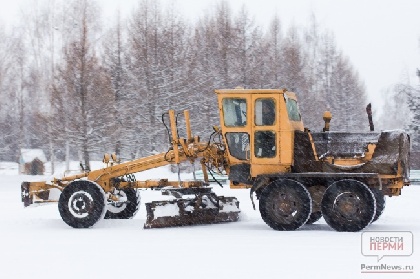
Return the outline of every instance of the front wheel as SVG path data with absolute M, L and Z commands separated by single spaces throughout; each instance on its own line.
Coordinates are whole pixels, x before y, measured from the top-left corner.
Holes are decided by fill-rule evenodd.
M 107 219 L 130 219 L 134 217 L 138 211 L 140 204 L 140 200 L 141 202 L 139 191 L 136 189 L 129 188 L 127 189 L 118 189 L 114 190 L 113 194 L 119 198 L 119 201 L 109 203 L 107 207 L 107 211 L 104 218 Z
M 350 179 L 344 179 L 333 183 L 329 186 L 324 194 L 321 204 L 321 208 L 324 219 L 330 227 L 337 231 L 357 232 L 363 229 L 371 223 L 376 213 L 376 203 L 375 198 L 371 190 L 363 183 L 359 181 Z
M 106 200 L 104 191 L 99 185 L 91 181 L 85 180 L 77 180 L 72 182 L 64 188 L 59 198 L 58 207 L 60 214 L 64 222 L 70 226 L 76 228 L 88 228 L 92 226 L 102 219 L 105 213 L 105 208 Z
M 312 202 L 310 194 L 302 184 L 296 181 L 288 179 L 279 179 L 266 186 L 262 191 L 260 199 L 259 208 L 262 218 L 267 225 L 276 230 L 289 231 L 298 229 L 306 223 L 311 213 L 312 207 Z

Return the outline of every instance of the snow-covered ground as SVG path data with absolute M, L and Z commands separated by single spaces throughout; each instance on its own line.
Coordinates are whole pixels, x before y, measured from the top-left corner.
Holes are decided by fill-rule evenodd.
M 404 257 L 385 257 L 378 262 L 376 257 L 364 257 L 361 252 L 361 233 L 341 233 L 331 230 L 322 219 L 314 225 L 307 225 L 298 231 L 284 232 L 274 231 L 263 222 L 258 212 L 252 209 L 248 190 L 232 190 L 214 185 L 215 192 L 228 196 L 236 196 L 241 202 L 241 220 L 235 223 L 159 229 L 142 229 L 146 217 L 144 202 L 165 199 L 159 193 L 148 190 L 142 192 L 142 206 L 137 216 L 131 220 L 102 220 L 91 229 L 72 229 L 61 220 L 56 204 L 24 209 L 20 199 L 20 185 L 22 181 L 42 181 L 46 176 L 31 176 L 17 175 L 11 166 L 8 171 L 0 167 L 0 196 L 2 200 L 0 207 L 0 233 L 2 241 L 0 253 L 1 278 L 147 278 L 277 278 L 420 278 L 420 201 L 420 186 L 404 187 L 402 196 L 387 199 L 387 207 L 380 219 L 364 231 L 412 231 L 414 238 L 414 254 Z M 413 273 L 386 274 L 382 273 L 362 273 L 361 265 L 382 265 L 393 266 L 413 266 Z M 137 175 L 137 179 L 158 178 L 177 178 L 166 168 L 160 168 Z M 183 174 L 183 179 L 192 179 L 192 174 Z

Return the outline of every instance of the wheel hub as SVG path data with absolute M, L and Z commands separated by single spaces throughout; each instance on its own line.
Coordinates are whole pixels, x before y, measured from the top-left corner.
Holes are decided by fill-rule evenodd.
M 76 208 L 80 209 L 84 209 L 85 207 L 85 202 L 82 200 L 80 199 L 76 201 Z
M 127 201 L 127 196 L 125 192 L 120 190 L 115 190 L 112 194 L 115 198 L 115 200 L 109 198 L 108 201 L 108 211 L 109 211 L 113 213 L 119 213 L 123 211 L 127 207 L 128 199 Z
M 291 207 L 289 203 L 283 202 L 282 201 L 279 205 L 278 209 L 284 212 L 290 211 Z
M 79 218 L 83 218 L 88 216 L 92 209 L 94 205 L 92 196 L 88 193 L 83 191 L 79 191 L 72 194 L 68 202 L 68 207 L 70 212 L 74 217 Z
M 334 209 L 338 211 L 342 216 L 348 219 L 350 219 L 356 215 L 359 210 L 360 200 L 358 196 L 353 193 L 346 192 L 339 195 L 336 199 L 334 205 Z
M 294 216 L 297 210 L 296 208 L 296 204 L 294 200 L 296 198 L 292 195 L 287 195 L 282 193 L 277 196 L 278 197 L 274 199 L 274 208 L 275 213 L 278 217 L 285 218 L 292 216 Z
M 281 214 L 282 215 L 292 215 L 292 213 L 296 211 L 294 207 L 292 202 L 283 201 L 285 202 L 280 202 L 277 209 Z

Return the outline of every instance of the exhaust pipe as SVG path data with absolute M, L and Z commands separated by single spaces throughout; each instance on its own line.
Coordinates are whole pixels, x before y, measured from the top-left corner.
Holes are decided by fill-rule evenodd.
M 372 118 L 372 112 L 371 103 L 369 103 L 366 108 L 366 111 L 368 115 L 369 127 L 370 125 L 370 131 L 374 131 L 374 126 Z

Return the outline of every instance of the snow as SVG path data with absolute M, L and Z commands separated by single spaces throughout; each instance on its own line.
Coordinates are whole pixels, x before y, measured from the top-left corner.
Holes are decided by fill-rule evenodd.
M 18 163 L 12 162 L 0 162 L 0 175 L 17 175 L 18 173 Z
M 177 204 L 169 204 L 171 203 L 154 208 L 154 218 L 156 218 L 168 216 L 172 217 L 180 215 L 179 214 L 179 208 Z
M 24 163 L 32 162 L 33 160 L 37 158 L 38 159 L 42 162 L 44 163 L 48 161 L 47 160 L 45 155 L 42 149 L 23 149 L 22 147 L 21 152 L 21 162 Z
M 378 263 L 376 257 L 364 257 L 361 252 L 361 233 L 341 233 L 331 230 L 322 219 L 313 225 L 305 225 L 299 231 L 281 232 L 272 230 L 262 220 L 258 211 L 253 211 L 249 196 L 249 190 L 232 190 L 227 187 L 221 188 L 214 183 L 214 190 L 219 195 L 238 197 L 242 211 L 239 222 L 176 228 L 154 229 L 142 229 L 146 219 L 144 203 L 154 200 L 165 200 L 168 196 L 163 196 L 157 191 L 146 190 L 141 192 L 142 204 L 135 218 L 127 220 L 101 220 L 91 229 L 74 229 L 62 222 L 56 203 L 32 208 L 23 208 L 20 198 L 20 185 L 22 181 L 40 181 L 48 176 L 27 176 L 0 173 L 0 191 L 2 200 L 0 211 L 2 246 L 0 250 L 1 278 L 101 278 L 168 278 L 172 279 L 189 277 L 208 278 L 354 278 L 420 278 L 420 242 L 417 238 L 420 233 L 420 186 L 404 187 L 401 197 L 387 198 L 387 206 L 384 213 L 377 222 L 368 227 L 364 232 L 385 231 L 409 231 L 413 233 L 415 246 L 413 256 L 385 257 Z M 362 264 L 367 265 L 387 264 L 392 265 L 414 265 L 414 274 L 361 274 Z M 168 167 L 148 171 L 138 175 L 138 179 L 176 178 L 177 174 L 170 173 Z M 182 179 L 191 179 L 192 174 L 182 174 Z
M 233 201 L 225 203 L 219 211 L 220 212 L 240 212 L 241 208 L 240 207 L 238 211 L 238 208 L 235 203 L 236 201 L 237 200 L 233 200 Z

